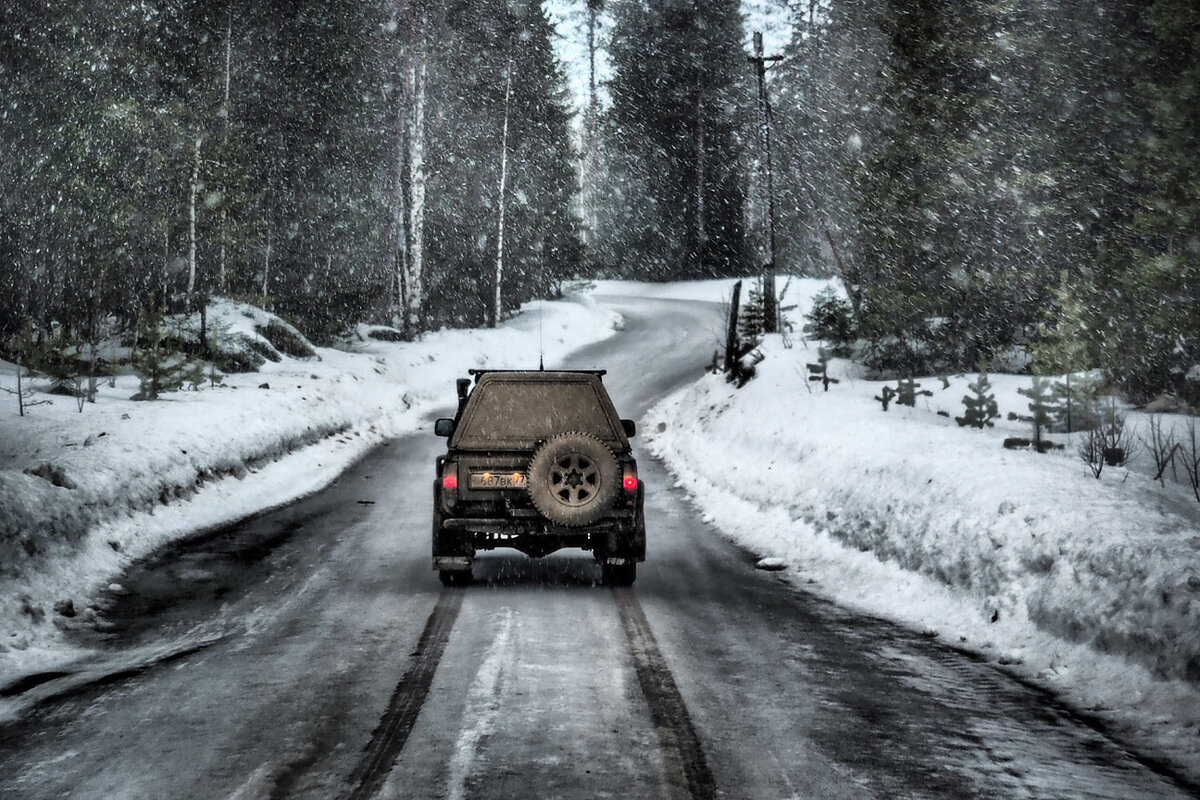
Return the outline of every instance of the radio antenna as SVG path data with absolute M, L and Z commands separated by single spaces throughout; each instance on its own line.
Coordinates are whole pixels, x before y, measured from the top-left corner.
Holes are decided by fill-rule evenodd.
M 543 327 L 544 307 L 545 301 L 543 298 L 539 304 L 539 371 L 544 371 L 544 357 L 543 334 Z

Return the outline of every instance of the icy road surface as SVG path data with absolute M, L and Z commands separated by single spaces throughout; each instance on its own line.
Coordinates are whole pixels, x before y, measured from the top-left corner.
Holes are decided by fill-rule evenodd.
M 893 624 L 855 615 L 790 587 L 704 524 L 661 466 L 639 451 L 647 492 L 648 556 L 633 590 L 598 587 L 598 569 L 584 553 L 567 551 L 537 562 L 503 551 L 480 558 L 471 588 L 442 590 L 428 562 L 433 459 L 445 442 L 423 433 L 381 447 L 318 495 L 219 535 L 178 547 L 124 577 L 100 638 L 113 664 L 105 678 L 35 707 L 26 720 L 0 729 L 0 796 L 7 798 L 931 798 L 1175 798 L 1192 796 L 1048 697 L 985 664 Z M 721 309 L 711 305 L 614 299 L 627 321 L 625 332 L 576 355 L 571 366 L 608 368 L 606 381 L 622 415 L 638 417 L 659 397 L 698 375 L 717 345 Z M 168 653 L 155 661 L 127 654 Z

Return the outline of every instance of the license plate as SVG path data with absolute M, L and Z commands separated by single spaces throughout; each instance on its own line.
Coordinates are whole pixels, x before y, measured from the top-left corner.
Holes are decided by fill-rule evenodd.
M 470 473 L 469 487 L 473 489 L 527 489 L 527 477 L 524 473 L 516 472 L 487 471 L 485 472 L 474 472 Z

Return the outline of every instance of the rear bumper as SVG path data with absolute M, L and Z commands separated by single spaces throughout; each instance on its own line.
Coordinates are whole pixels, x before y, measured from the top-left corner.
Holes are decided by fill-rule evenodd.
M 627 517 L 618 517 L 603 519 L 585 526 L 574 528 L 556 526 L 541 519 L 499 518 L 485 518 L 469 517 L 444 519 L 442 525 L 445 530 L 514 535 L 576 536 L 617 531 L 631 527 L 634 523 L 632 515 Z
M 463 569 L 456 559 L 471 559 L 477 552 L 506 548 L 512 548 L 538 558 L 564 548 L 576 548 L 591 552 L 602 562 L 616 564 L 632 563 L 645 560 L 645 529 L 637 517 L 630 515 L 602 520 L 584 527 L 570 528 L 556 526 L 543 520 L 516 521 L 511 519 L 477 518 L 455 518 L 442 520 L 441 534 L 434 537 L 434 561 L 436 569 Z

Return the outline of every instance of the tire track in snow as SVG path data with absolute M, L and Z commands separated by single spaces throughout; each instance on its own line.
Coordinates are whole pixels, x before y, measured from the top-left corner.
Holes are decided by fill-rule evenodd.
M 396 687 L 388 706 L 359 763 L 350 776 L 354 789 L 346 796 L 348 800 L 367 800 L 378 793 L 412 730 L 429 691 L 435 673 L 462 605 L 464 591 L 456 589 L 444 589 L 418 641 L 411 665 Z
M 513 623 L 513 613 L 511 609 L 506 609 L 495 639 L 489 646 L 475 679 L 468 693 L 464 717 L 471 722 L 459 734 L 449 766 L 448 800 L 464 800 L 467 793 L 466 782 L 478 752 L 480 740 L 493 729 L 500 706 L 496 699 L 506 666 L 511 666 L 513 655 L 511 646 Z
M 661 747 L 670 797 L 674 800 L 711 800 L 716 797 L 715 784 L 702 747 L 683 699 L 667 666 L 635 594 L 630 589 L 614 589 L 613 593 L 629 643 L 637 677 L 650 709 L 652 719 Z

